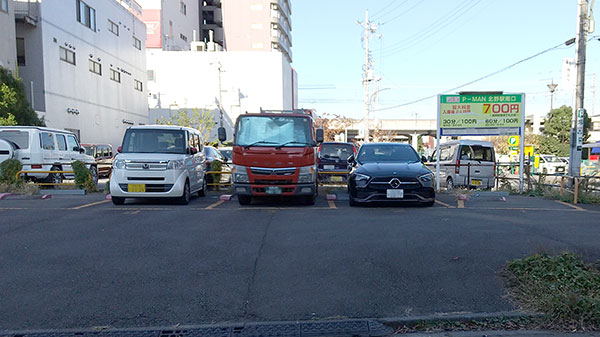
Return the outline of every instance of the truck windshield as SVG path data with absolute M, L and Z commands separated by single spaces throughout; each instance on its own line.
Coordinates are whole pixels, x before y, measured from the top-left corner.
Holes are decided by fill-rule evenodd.
M 125 135 L 122 148 L 122 153 L 162 153 L 185 154 L 186 150 L 185 133 L 181 130 L 142 129 L 129 129 Z
M 236 145 L 243 146 L 263 146 L 276 147 L 281 146 L 288 147 L 314 145 L 310 124 L 310 119 L 307 117 L 283 116 L 241 116 L 238 122 L 236 133 Z

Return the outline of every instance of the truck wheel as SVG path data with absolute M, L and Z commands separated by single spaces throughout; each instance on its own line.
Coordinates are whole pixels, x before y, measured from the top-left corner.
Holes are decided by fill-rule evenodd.
M 237 197 L 240 205 L 250 205 L 252 201 L 252 197 L 251 196 L 243 195 L 238 195 Z
M 316 201 L 316 195 L 313 195 L 309 196 L 303 196 L 304 200 L 303 200 L 305 205 L 314 205 Z

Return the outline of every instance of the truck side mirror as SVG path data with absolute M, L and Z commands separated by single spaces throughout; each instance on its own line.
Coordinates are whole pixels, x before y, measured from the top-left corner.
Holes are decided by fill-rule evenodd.
M 218 130 L 218 138 L 220 142 L 224 142 L 227 139 L 226 130 L 224 127 L 219 127 Z
M 318 143 L 322 143 L 324 140 L 324 130 L 322 129 L 317 129 L 316 132 L 316 142 Z

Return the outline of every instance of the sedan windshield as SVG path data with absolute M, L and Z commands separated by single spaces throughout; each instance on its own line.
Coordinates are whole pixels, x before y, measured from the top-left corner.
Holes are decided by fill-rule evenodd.
M 186 150 L 185 133 L 181 130 L 140 129 L 129 129 L 125 135 L 122 150 L 123 153 L 162 153 L 185 154 Z
M 236 132 L 236 145 L 245 146 L 268 146 L 272 147 L 289 146 L 304 146 L 313 144 L 313 140 L 310 125 L 310 119 L 306 117 L 280 116 L 244 116 L 239 119 Z
M 382 162 L 419 162 L 420 158 L 419 157 L 412 147 L 406 145 L 396 144 L 369 144 L 361 147 L 357 159 L 357 161 L 361 163 Z

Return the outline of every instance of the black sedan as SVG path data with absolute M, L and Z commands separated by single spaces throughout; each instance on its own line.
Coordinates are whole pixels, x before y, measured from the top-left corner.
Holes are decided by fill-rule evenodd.
M 434 174 L 423 164 L 424 158 L 420 158 L 414 149 L 409 144 L 395 143 L 367 143 L 362 146 L 356 158 L 352 156 L 347 160 L 352 167 L 349 174 L 348 187 L 350 207 L 363 203 L 376 202 L 418 202 L 426 206 L 431 206 L 435 203 Z

